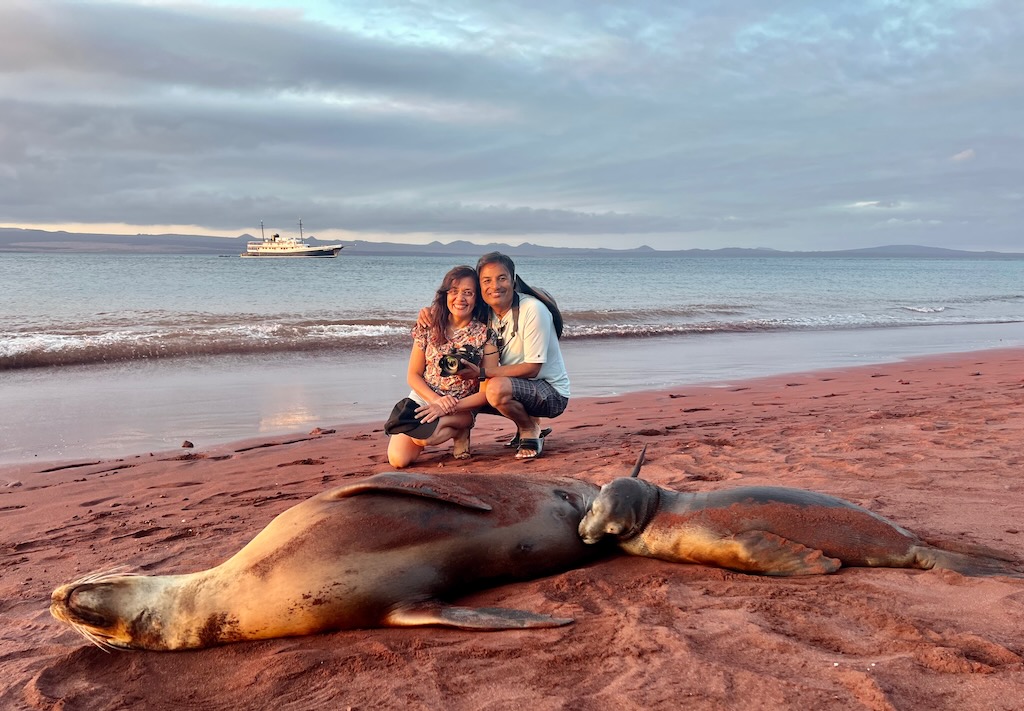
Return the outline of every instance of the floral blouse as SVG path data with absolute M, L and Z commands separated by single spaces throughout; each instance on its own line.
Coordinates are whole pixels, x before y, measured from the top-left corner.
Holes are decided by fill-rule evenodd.
M 483 350 L 485 344 L 493 339 L 485 324 L 472 320 L 467 327 L 454 330 L 453 337 L 440 346 L 433 341 L 429 328 L 414 327 L 412 331 L 415 346 L 423 350 L 426 362 L 424 376 L 426 382 L 437 394 L 450 395 L 460 399 L 477 392 L 480 382 L 476 379 L 465 379 L 457 375 L 451 376 L 442 376 L 438 362 L 441 357 L 452 353 L 463 346 L 469 345 Z

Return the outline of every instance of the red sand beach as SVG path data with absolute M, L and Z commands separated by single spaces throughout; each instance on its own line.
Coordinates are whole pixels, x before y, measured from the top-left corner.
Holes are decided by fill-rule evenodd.
M 778 579 L 622 556 L 541 580 L 495 588 L 461 599 L 461 603 L 520 608 L 577 620 L 558 629 L 475 633 L 433 628 L 358 630 L 176 653 L 105 653 L 50 617 L 47 608 L 52 588 L 88 572 L 118 566 L 149 573 L 180 573 L 213 566 L 240 548 L 279 512 L 326 488 L 388 469 L 381 423 L 339 426 L 332 432 L 102 461 L 28 465 L 0 470 L 0 519 L 3 535 L 0 707 L 35 709 L 310 708 L 519 709 L 1017 709 L 1024 698 L 1024 579 L 965 577 L 953 572 L 850 568 L 829 576 Z M 936 544 L 983 546 L 1024 558 L 1024 349 L 1005 349 L 762 379 L 720 387 L 683 387 L 602 398 L 574 399 L 537 461 L 519 462 L 499 442 L 511 433 L 500 418 L 480 417 L 470 461 L 453 461 L 446 449 L 430 451 L 415 468 L 423 471 L 569 475 L 600 484 L 628 472 L 641 448 L 648 446 L 643 477 L 663 486 L 692 491 L 758 484 L 793 486 L 835 494 L 884 515 Z

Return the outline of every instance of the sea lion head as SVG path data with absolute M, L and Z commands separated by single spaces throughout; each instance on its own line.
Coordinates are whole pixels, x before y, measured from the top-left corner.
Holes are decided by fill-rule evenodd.
M 606 535 L 611 535 L 623 541 L 640 533 L 650 520 L 656 510 L 660 496 L 657 488 L 637 478 L 623 477 L 604 485 L 579 524 L 579 534 L 584 542 L 590 544 L 596 543 Z
M 67 623 L 84 637 L 103 649 L 168 648 L 162 641 L 163 625 L 160 612 L 164 590 L 160 578 L 123 574 L 116 572 L 104 572 L 93 574 L 60 586 L 52 592 L 50 611 L 55 618 Z

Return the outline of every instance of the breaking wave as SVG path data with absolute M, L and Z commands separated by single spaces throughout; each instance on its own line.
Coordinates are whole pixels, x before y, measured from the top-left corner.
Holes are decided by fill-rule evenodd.
M 200 356 L 278 354 L 318 351 L 355 351 L 408 350 L 412 321 L 393 317 L 352 320 L 308 319 L 285 315 L 211 314 L 172 315 L 162 312 L 125 318 L 124 314 L 97 314 L 91 324 L 41 324 L 0 333 L 0 370 L 96 364 Z M 714 304 L 675 309 L 658 308 L 641 311 L 615 310 L 565 312 L 566 330 L 562 340 L 610 338 L 640 339 L 649 337 L 730 333 L 811 330 L 838 330 L 935 324 L 966 323 L 949 316 L 947 308 L 899 308 L 880 315 L 856 313 L 764 318 L 751 316 L 752 307 Z M 983 322 L 1001 322 L 996 318 Z

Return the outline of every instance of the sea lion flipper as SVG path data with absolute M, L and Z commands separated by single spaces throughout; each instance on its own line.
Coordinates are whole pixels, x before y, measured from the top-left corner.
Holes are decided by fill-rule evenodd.
M 474 608 L 454 606 L 436 602 L 405 606 L 394 610 L 387 615 L 386 623 L 392 626 L 422 626 L 431 625 L 472 630 L 495 630 L 557 627 L 571 624 L 574 620 L 567 618 L 556 618 L 522 610 L 502 608 Z
M 1024 574 L 1011 565 L 1011 559 L 1004 558 L 999 552 L 991 551 L 992 554 L 985 554 L 991 549 L 979 549 L 979 553 L 961 552 L 942 549 L 928 545 L 919 545 L 911 548 L 910 553 L 917 567 L 924 569 L 936 568 L 953 570 L 964 575 L 980 577 L 993 576 L 1003 576 L 1024 579 Z
M 375 475 L 363 480 L 336 488 L 326 494 L 329 499 L 342 498 L 359 494 L 380 492 L 404 494 L 445 501 L 468 508 L 484 511 L 492 511 L 491 506 L 458 484 L 446 479 L 429 475 L 410 473 L 387 472 Z
M 841 567 L 841 560 L 827 556 L 820 550 L 808 547 L 796 542 L 765 531 L 748 531 L 736 535 L 728 539 L 739 544 L 739 565 L 729 567 L 748 572 L 779 576 L 828 574 L 834 572 Z

